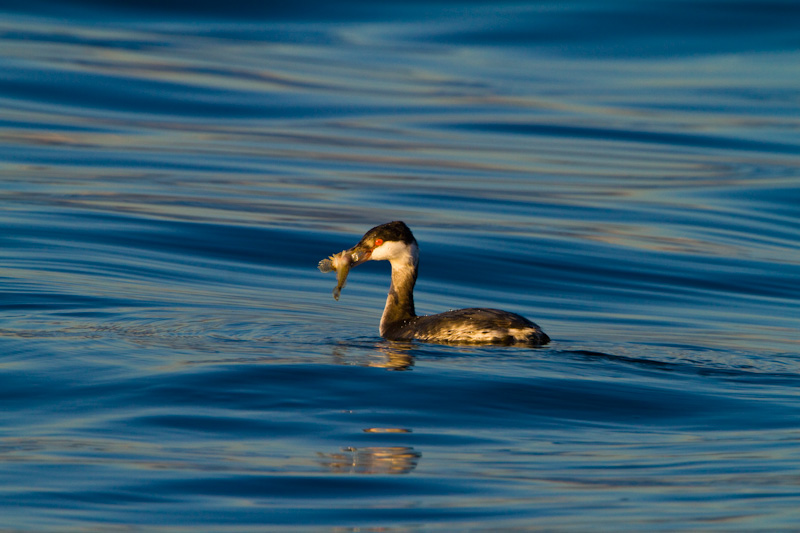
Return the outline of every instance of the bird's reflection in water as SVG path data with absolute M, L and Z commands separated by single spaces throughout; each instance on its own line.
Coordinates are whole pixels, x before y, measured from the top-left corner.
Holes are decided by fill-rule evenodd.
M 416 346 L 410 342 L 396 342 L 383 340 L 377 343 L 371 342 L 367 345 L 347 344 L 342 343 L 335 346 L 332 351 L 332 359 L 338 364 L 346 364 L 384 368 L 397 371 L 408 370 L 414 365 L 414 357 L 411 352 Z
M 362 448 L 348 447 L 343 448 L 337 453 L 319 453 L 320 463 L 329 470 L 334 473 L 377 474 L 407 474 L 415 469 L 420 459 L 422 454 L 411 447 L 395 446 L 397 447 L 366 447 Z

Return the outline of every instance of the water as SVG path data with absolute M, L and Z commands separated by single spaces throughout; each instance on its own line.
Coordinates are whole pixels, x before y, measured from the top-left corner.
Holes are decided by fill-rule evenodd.
M 100 3 L 7 3 L 0 22 L 0 291 L 0 529 L 14 531 L 237 531 L 606 530 L 610 531 L 795 530 L 800 519 L 800 288 L 800 129 L 798 7 L 792 2 L 335 3 L 288 6 L 243 2 Z M 538 322 L 554 340 L 546 349 L 391 344 L 376 334 L 388 282 L 388 264 L 368 263 L 353 270 L 338 303 L 330 296 L 336 280 L 316 270 L 317 260 L 354 244 L 369 227 L 398 218 L 409 223 L 421 244 L 422 263 L 416 298 L 419 313 L 481 305 L 516 311 Z

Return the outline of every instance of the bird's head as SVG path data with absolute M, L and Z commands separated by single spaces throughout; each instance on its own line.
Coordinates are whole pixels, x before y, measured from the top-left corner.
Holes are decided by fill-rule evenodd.
M 363 236 L 359 243 L 347 252 L 358 258 L 351 266 L 355 266 L 369 260 L 388 260 L 392 262 L 410 259 L 416 264 L 417 258 L 417 243 L 411 231 L 403 221 L 393 221 L 372 228 Z

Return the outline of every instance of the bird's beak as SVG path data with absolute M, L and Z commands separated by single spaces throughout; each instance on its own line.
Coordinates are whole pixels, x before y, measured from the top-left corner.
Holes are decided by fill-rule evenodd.
M 369 260 L 372 254 L 372 249 L 363 243 L 359 242 L 357 245 L 346 251 L 346 253 L 351 257 L 352 261 L 350 265 L 351 268 Z

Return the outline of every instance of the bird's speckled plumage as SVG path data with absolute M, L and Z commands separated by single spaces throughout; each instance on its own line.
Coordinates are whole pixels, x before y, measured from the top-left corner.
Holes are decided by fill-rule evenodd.
M 517 314 L 495 309 L 481 308 L 469 308 L 449 311 L 434 315 L 418 316 L 406 322 L 393 324 L 385 333 L 385 337 L 394 340 L 417 340 L 433 342 L 450 343 L 532 344 L 539 345 L 547 343 L 550 339 L 536 324 Z

